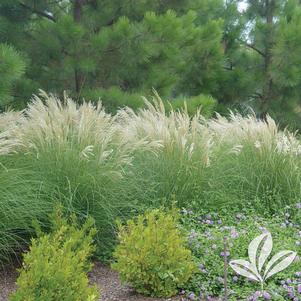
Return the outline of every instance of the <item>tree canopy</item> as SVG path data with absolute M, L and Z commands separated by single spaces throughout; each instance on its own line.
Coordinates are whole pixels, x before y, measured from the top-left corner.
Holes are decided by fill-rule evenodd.
M 228 108 L 243 111 L 250 107 L 263 119 L 269 113 L 284 125 L 289 124 L 293 127 L 300 127 L 300 110 L 301 60 L 299 48 L 301 48 L 301 6 L 297 0 L 255 0 L 244 1 L 247 9 L 241 10 L 240 1 L 232 0 L 97 0 L 0 0 L 0 75 L 2 80 L 0 86 L 0 105 L 20 108 L 40 89 L 59 94 L 65 91 L 79 101 L 85 99 L 95 101 L 101 99 L 109 111 L 114 112 L 120 107 L 127 105 L 135 109 L 143 105 L 142 95 L 150 96 L 153 88 L 177 108 L 184 98 L 188 106 L 196 109 L 199 105 L 224 113 Z

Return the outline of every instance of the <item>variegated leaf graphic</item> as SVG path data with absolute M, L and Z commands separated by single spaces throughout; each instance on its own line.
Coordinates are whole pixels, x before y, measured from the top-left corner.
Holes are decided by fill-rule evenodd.
M 258 281 L 262 281 L 262 279 L 258 273 L 255 266 L 255 269 L 253 265 L 253 264 L 245 260 L 239 259 L 237 260 L 233 260 L 229 262 L 229 264 L 234 271 L 241 275 L 253 280 Z
M 265 262 L 271 253 L 272 252 L 273 244 L 272 237 L 270 233 L 268 231 L 266 234 L 265 232 L 264 240 L 262 244 L 258 260 L 258 269 L 259 273 L 260 273 L 262 269 Z
M 270 254 L 270 253 L 272 249 L 272 238 L 270 233 L 266 232 L 258 236 L 254 239 L 252 241 L 249 245 L 248 250 L 249 257 L 251 264 L 256 268 L 257 274 L 259 269 L 259 271 L 260 271 L 265 261 Z M 257 258 L 261 259 L 260 260 L 260 264 L 257 270 Z M 265 246 L 265 243 L 266 247 L 260 249 L 260 246 Z M 266 243 L 268 241 L 267 245 Z
M 269 278 L 275 274 L 283 270 L 289 266 L 294 260 L 297 254 L 296 252 L 285 250 L 286 251 L 281 251 L 272 257 L 272 259 L 268 262 L 264 275 L 264 280 L 268 279 Z

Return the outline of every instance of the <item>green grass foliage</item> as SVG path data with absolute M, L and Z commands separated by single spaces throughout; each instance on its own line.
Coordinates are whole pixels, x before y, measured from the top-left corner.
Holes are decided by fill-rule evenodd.
M 151 102 L 146 101 L 144 108 L 136 110 L 125 108 L 118 110 L 115 115 L 107 114 L 101 103 L 95 104 L 85 102 L 79 105 L 66 96 L 61 100 L 42 91 L 40 97 L 36 96 L 23 112 L 7 112 L 0 115 L 0 197 L 1 219 L 0 256 L 2 261 L 25 247 L 33 233 L 31 220 L 36 219 L 47 228 L 49 224 L 48 215 L 58 201 L 62 203 L 65 211 L 77 214 L 81 219 L 91 214 L 97 227 L 98 254 L 109 256 L 115 243 L 115 218 L 124 220 L 151 208 L 156 208 L 162 205 L 169 206 L 175 201 L 178 207 L 204 208 L 221 210 L 230 206 L 240 208 L 248 204 L 260 213 L 264 210 L 273 213 L 284 206 L 297 201 L 301 195 L 301 146 L 297 136 L 287 131 L 280 131 L 274 121 L 269 116 L 266 121 L 259 120 L 252 114 L 245 116 L 231 113 L 228 118 L 220 116 L 207 119 L 197 111 L 192 117 L 187 110 L 171 110 L 157 97 Z

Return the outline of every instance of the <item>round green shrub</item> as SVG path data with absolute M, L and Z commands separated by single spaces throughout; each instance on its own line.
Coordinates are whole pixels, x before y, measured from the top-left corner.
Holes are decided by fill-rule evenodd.
M 119 272 L 122 281 L 131 284 L 137 292 L 148 295 L 160 297 L 169 297 L 176 294 L 178 288 L 185 284 L 196 270 L 191 251 L 185 247 L 185 239 L 181 232 L 177 227 L 178 213 L 176 212 L 166 213 L 157 209 L 139 216 L 135 219 L 129 220 L 125 226 L 118 224 L 119 232 L 119 239 L 120 243 L 113 254 L 117 262 L 113 264 L 113 268 Z
M 17 281 L 17 290 L 14 294 L 10 296 L 10 301 L 23 301 L 27 300 L 42 301 L 56 301 L 60 300 L 71 301 L 97 301 L 99 296 L 96 286 L 90 286 L 86 272 L 90 270 L 92 266 L 88 260 L 94 250 L 93 239 L 96 231 L 94 227 L 94 220 L 88 219 L 81 229 L 79 228 L 75 219 L 73 218 L 70 224 L 66 219 L 62 219 L 59 213 L 56 217 L 53 231 L 49 234 L 40 233 L 40 237 L 36 239 L 32 239 L 32 244 L 29 251 L 24 257 L 23 267 L 20 271 L 20 275 Z

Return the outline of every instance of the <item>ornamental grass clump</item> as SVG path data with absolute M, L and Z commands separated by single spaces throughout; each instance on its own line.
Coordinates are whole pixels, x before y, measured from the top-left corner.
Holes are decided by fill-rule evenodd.
M 301 145 L 295 134 L 291 133 L 286 130 L 282 131 L 278 128 L 274 120 L 268 116 L 266 121 L 258 120 L 253 113 L 244 117 L 238 114 L 231 114 L 229 118 L 219 116 L 215 119 L 206 120 L 205 124 L 213 138 L 213 154 L 210 167 L 207 175 L 210 185 L 207 189 L 203 189 L 203 194 L 202 199 L 206 200 L 207 204 L 211 206 L 215 204 L 215 209 L 223 205 L 240 206 L 247 202 L 251 201 L 251 206 L 256 207 L 258 212 L 266 210 L 273 213 L 284 206 L 295 202 L 300 198 L 301 192 Z
M 151 151 L 143 153 L 136 153 L 133 159 L 133 175 L 138 187 L 143 187 L 143 199 L 145 203 L 152 204 L 164 199 L 170 204 L 175 196 L 179 207 L 183 206 L 199 196 L 203 186 L 204 177 L 211 160 L 211 137 L 208 131 L 201 123 L 201 117 L 199 113 L 191 118 L 186 111 L 171 111 L 167 113 L 163 102 L 159 99 L 154 99 L 153 102 L 146 101 L 146 109 L 140 109 L 137 113 L 130 109 L 126 109 L 119 112 L 119 123 L 121 124 L 123 135 L 130 141 L 134 142 L 143 138 L 155 147 Z
M 20 275 L 17 281 L 17 291 L 10 296 L 10 301 L 22 301 L 26 300 L 45 301 L 56 301 L 60 300 L 77 301 L 97 301 L 99 296 L 96 286 L 90 286 L 88 281 L 87 272 L 91 270 L 92 266 L 89 260 L 94 250 L 93 240 L 96 231 L 93 219 L 88 219 L 81 228 L 79 227 L 76 220 L 73 216 L 70 221 L 61 217 L 61 211 L 56 211 L 53 229 L 50 234 L 41 233 L 39 229 L 39 237 L 33 240 L 29 252 L 24 255 L 24 260 Z
M 281 131 L 277 126 L 274 120 L 268 116 L 266 121 L 260 120 L 252 113 L 246 116 L 230 113 L 230 117 L 223 117 L 218 114 L 216 118 L 206 119 L 198 113 L 191 117 L 185 110 L 167 112 L 160 98 L 156 97 L 152 103 L 146 101 L 146 107 L 135 112 L 129 109 L 119 111 L 118 120 L 123 136 L 134 142 L 142 138 L 147 139 L 149 143 L 156 143 L 152 151 L 141 154 L 136 153 L 133 159 L 133 175 L 138 187 L 143 187 L 142 197 L 145 203 L 153 204 L 163 199 L 169 204 L 175 197 L 179 207 L 192 206 L 196 208 L 206 207 L 215 209 L 230 206 L 242 206 L 247 201 L 251 200 L 254 206 L 260 205 L 255 199 L 263 201 L 258 210 L 264 208 L 274 212 L 283 205 L 297 200 L 301 194 L 301 145 L 296 135 L 286 130 Z
M 196 270 L 196 267 L 191 253 L 186 247 L 184 237 L 177 226 L 178 215 L 176 212 L 166 213 L 157 209 L 139 216 L 135 219 L 130 220 L 123 226 L 119 223 L 118 230 L 119 244 L 114 253 L 116 261 L 113 265 L 113 268 L 118 271 L 123 282 L 129 283 L 137 292 L 148 295 L 160 297 L 169 297 L 176 294 L 178 289 L 187 282 Z
M 67 210 L 81 216 L 92 215 L 99 231 L 97 236 L 102 243 L 100 253 L 108 253 L 114 241 L 114 225 L 117 217 L 127 217 L 140 206 L 134 194 L 136 190 L 136 183 L 128 180 L 127 176 L 132 162 L 133 155 L 136 151 L 143 152 L 152 147 L 143 139 L 128 143 L 127 139 L 122 135 L 116 117 L 106 113 L 100 102 L 96 105 L 84 101 L 80 106 L 66 96 L 61 100 L 54 96 L 41 92 L 40 96 L 35 96 L 27 108 L 14 119 L 13 114 L 0 116 L 0 120 L 11 120 L 0 135 L 0 168 L 4 167 L 3 172 L 10 169 L 19 169 L 24 173 L 29 173 L 30 177 L 24 178 L 24 185 L 29 186 L 30 181 L 40 187 L 40 191 L 32 191 L 30 204 L 40 197 L 40 202 L 48 204 L 41 207 L 39 219 L 47 222 L 47 214 L 53 210 L 53 205 L 57 200 L 61 201 Z M 13 208 L 18 211 L 25 206 L 22 199 L 14 197 L 16 201 Z M 16 236 L 16 240 L 28 240 L 29 235 L 26 229 L 26 237 Z M 19 216 L 20 227 L 19 232 L 23 231 L 24 220 Z M 7 207 L 4 199 L 0 197 L 0 207 Z M 50 192 L 43 189 L 48 186 L 52 187 Z M 33 209 L 29 208 L 26 215 L 30 215 Z M 4 228 L 11 229 L 9 222 Z M 51 202 L 47 202 L 50 197 Z
M 63 99 L 42 92 L 21 112 L 9 112 L 0 114 L 0 176 L 2 180 L 0 187 L 0 206 L 3 210 L 0 228 L 0 256 L 6 257 L 14 245 L 22 249 L 33 232 L 27 220 L 32 216 L 47 225 L 47 217 L 56 201 L 62 202 L 66 210 L 81 216 L 93 215 L 98 230 L 99 254 L 110 255 L 115 243 L 115 218 L 127 219 L 148 209 L 171 205 L 175 199 L 179 208 L 186 207 L 197 209 L 204 208 L 219 210 L 229 207 L 242 208 L 247 203 L 259 213 L 266 211 L 274 213 L 284 206 L 299 201 L 301 194 L 301 144 L 296 134 L 278 128 L 274 120 L 268 116 L 265 121 L 257 119 L 254 112 L 246 116 L 232 113 L 227 117 L 219 116 L 207 120 L 198 112 L 191 117 L 186 110 L 168 110 L 158 95 L 151 101 L 145 101 L 145 107 L 135 111 L 128 108 L 121 109 L 114 115 L 107 114 L 101 103 L 83 102 L 79 105 L 65 95 Z

